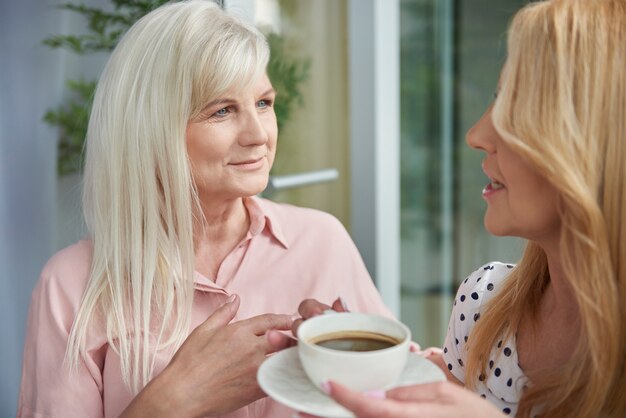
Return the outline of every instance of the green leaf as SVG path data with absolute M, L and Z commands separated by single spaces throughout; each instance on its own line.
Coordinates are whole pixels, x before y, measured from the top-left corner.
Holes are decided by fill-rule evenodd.
M 273 85 L 277 95 L 274 109 L 276 114 L 279 130 L 285 125 L 290 118 L 295 105 L 302 105 L 303 99 L 301 88 L 302 83 L 308 79 L 310 70 L 310 59 L 290 56 L 283 37 L 276 33 L 271 32 L 266 34 L 271 53 L 267 69 L 268 75 Z

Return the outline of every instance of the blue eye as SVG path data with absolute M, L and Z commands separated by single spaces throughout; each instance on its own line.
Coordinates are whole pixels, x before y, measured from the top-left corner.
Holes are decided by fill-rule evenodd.
M 266 99 L 262 99 L 257 102 L 257 107 L 260 108 L 266 108 L 270 106 L 271 106 L 271 101 Z
M 215 115 L 220 116 L 224 116 L 229 112 L 228 108 L 222 108 L 214 113 Z

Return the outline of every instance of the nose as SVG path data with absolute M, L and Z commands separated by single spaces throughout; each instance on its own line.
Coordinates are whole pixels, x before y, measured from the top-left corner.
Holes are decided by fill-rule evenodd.
M 466 143 L 472 148 L 480 150 L 488 153 L 492 153 L 496 151 L 495 143 L 498 135 L 493 124 L 491 116 L 491 108 L 489 108 L 473 126 L 468 131 L 466 135 Z
M 276 123 L 275 118 L 268 118 L 267 115 L 261 114 L 255 110 L 247 112 L 245 114 L 239 137 L 239 143 L 243 146 L 254 146 L 266 144 L 270 138 L 270 132 L 271 126 L 268 124 Z

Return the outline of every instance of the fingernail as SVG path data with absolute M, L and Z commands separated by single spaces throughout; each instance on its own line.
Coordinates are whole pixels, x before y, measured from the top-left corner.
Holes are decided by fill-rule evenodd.
M 315 308 L 311 314 L 311 318 L 312 317 L 324 314 L 324 311 L 320 308 Z
M 325 381 L 320 384 L 321 389 L 325 394 L 330 395 L 331 391 L 331 387 L 328 381 Z
M 368 398 L 375 399 L 379 399 L 381 400 L 386 398 L 386 392 L 382 390 L 374 390 L 366 392 L 363 395 Z
M 413 353 L 423 354 L 420 345 L 414 342 L 411 342 L 409 347 L 409 351 Z
M 230 303 L 234 302 L 234 301 L 236 298 L 236 294 L 233 294 L 229 296 L 225 303 Z
M 341 305 L 346 312 L 349 311 L 348 305 L 347 304 L 342 297 L 339 297 L 338 299 Z

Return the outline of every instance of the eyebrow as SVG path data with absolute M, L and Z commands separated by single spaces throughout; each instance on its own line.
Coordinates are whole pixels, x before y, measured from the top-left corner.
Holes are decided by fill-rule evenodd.
M 271 88 L 270 88 L 261 94 L 260 96 L 264 96 L 272 94 L 276 94 L 276 92 L 272 86 Z
M 237 100 L 226 98 L 221 98 L 212 101 L 205 106 L 204 105 L 204 109 L 208 109 L 218 105 L 229 104 L 235 103 L 236 101 Z
M 207 104 L 203 109 L 207 109 L 218 105 L 237 103 L 237 100 L 229 98 L 220 98 L 215 100 L 214 100 Z M 261 97 L 266 96 L 272 94 L 276 94 L 274 88 L 269 88 L 269 89 L 265 91 L 259 95 Z

